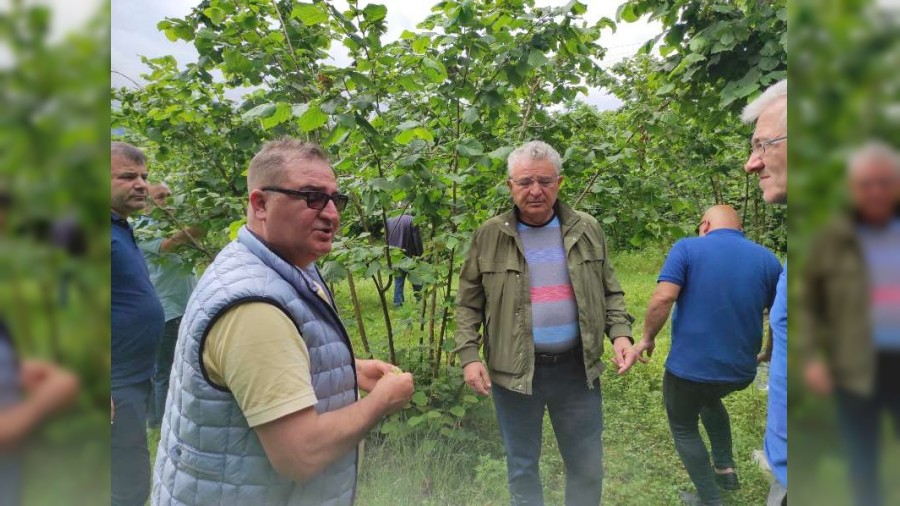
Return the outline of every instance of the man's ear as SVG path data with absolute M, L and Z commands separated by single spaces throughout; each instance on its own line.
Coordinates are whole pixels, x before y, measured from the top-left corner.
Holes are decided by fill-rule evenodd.
M 559 177 L 558 175 L 558 184 L 557 182 L 558 187 L 561 187 L 563 184 L 564 180 L 564 176 L 560 175 Z
M 253 216 L 258 219 L 264 219 L 267 211 L 266 193 L 258 189 L 253 189 L 249 196 L 249 203 Z

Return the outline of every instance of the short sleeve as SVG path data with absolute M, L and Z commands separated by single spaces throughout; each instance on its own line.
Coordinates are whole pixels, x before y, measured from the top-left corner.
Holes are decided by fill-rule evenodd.
M 311 381 L 309 352 L 296 327 L 287 314 L 272 304 L 261 302 L 250 302 L 230 309 L 216 321 L 208 334 L 203 353 L 204 365 L 212 382 L 231 391 L 251 428 L 316 405 L 317 400 Z
M 686 244 L 683 240 L 676 242 L 670 251 L 664 263 L 658 278 L 658 282 L 669 282 L 683 287 L 687 278 L 688 270 L 688 253 Z

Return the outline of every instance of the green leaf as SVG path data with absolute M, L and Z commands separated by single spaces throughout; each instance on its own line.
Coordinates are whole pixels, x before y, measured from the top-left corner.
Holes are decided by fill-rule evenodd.
M 264 129 L 269 129 L 286 121 L 291 117 L 291 106 L 286 103 L 278 103 L 273 112 L 267 117 L 261 118 L 261 124 Z
M 226 14 L 224 10 L 218 7 L 210 7 L 202 11 L 212 22 L 216 26 L 220 25 L 225 18 Z
M 457 150 L 462 156 L 471 157 L 483 155 L 483 145 L 475 139 L 471 138 L 462 138 L 457 144 Z
M 513 146 L 503 146 L 492 151 L 487 155 L 489 158 L 499 160 L 506 160 L 511 152 L 515 149 Z
M 418 138 L 429 142 L 433 142 L 433 136 L 431 132 L 425 128 L 417 127 L 403 131 L 396 136 L 394 140 L 400 144 L 407 144 L 416 138 Z
M 668 94 L 672 92 L 675 88 L 675 84 L 673 83 L 669 83 L 664 85 L 657 90 L 655 94 L 657 96 L 663 96 Z
M 412 402 L 416 405 L 421 407 L 428 404 L 428 399 L 425 393 L 421 390 L 415 392 L 412 397 Z
M 463 418 L 465 414 L 466 410 L 463 406 L 457 405 L 449 409 L 450 413 L 458 418 Z
M 374 4 L 368 4 L 362 11 L 364 19 L 370 23 L 374 23 L 383 19 L 384 19 L 387 13 L 387 9 L 384 5 Z
M 325 124 L 329 116 L 323 112 L 322 112 L 318 104 L 312 104 L 300 117 L 298 120 L 298 125 L 301 131 L 308 132 L 321 127 Z
M 462 115 L 462 122 L 466 124 L 471 124 L 477 121 L 479 117 L 479 109 L 473 106 L 467 108 Z
M 548 59 L 544 54 L 544 53 L 536 49 L 532 49 L 529 53 L 528 58 L 528 64 L 533 68 L 541 67 L 550 63 Z
M 311 26 L 326 22 L 330 16 L 317 4 L 312 4 L 296 3 L 291 13 L 291 17 L 300 20 L 304 25 Z
M 432 83 L 440 83 L 447 79 L 447 72 L 445 66 L 440 62 L 427 57 L 422 57 L 423 71 Z
M 244 122 L 249 122 L 261 118 L 270 116 L 275 111 L 276 104 L 272 103 L 267 103 L 258 105 L 250 110 L 245 112 L 241 117 Z
M 407 425 L 410 427 L 415 427 L 417 426 L 426 420 L 426 418 L 422 415 L 419 415 L 411 417 L 407 420 Z
M 413 51 L 417 54 L 424 54 L 429 45 L 431 41 L 430 37 L 426 36 L 419 36 L 411 45 Z
M 617 19 L 620 19 L 630 23 L 637 21 L 639 18 L 634 11 L 634 6 L 630 3 L 626 3 L 619 6 L 617 13 Z

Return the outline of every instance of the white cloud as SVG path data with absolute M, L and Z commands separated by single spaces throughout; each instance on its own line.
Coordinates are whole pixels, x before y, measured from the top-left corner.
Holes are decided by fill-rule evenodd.
M 197 3 L 191 0 L 114 0 L 112 4 L 111 61 L 112 69 L 140 82 L 139 76 L 147 71 L 139 56 L 156 57 L 168 54 L 174 56 L 181 66 L 197 60 L 197 54 L 193 46 L 182 41 L 170 42 L 156 27 L 157 23 L 167 17 L 184 17 Z M 599 63 L 606 68 L 622 59 L 633 55 L 642 44 L 660 32 L 660 25 L 641 20 L 635 23 L 620 23 L 615 32 L 607 28 L 602 33 L 600 44 L 608 49 L 606 57 Z M 384 41 L 396 40 L 404 30 L 415 31 L 415 25 L 425 19 L 431 12 L 432 3 L 403 0 L 390 0 L 370 1 L 362 0 L 359 4 L 380 3 L 388 7 L 386 19 L 388 28 Z M 584 2 L 589 6 L 584 18 L 589 22 L 594 22 L 603 17 L 614 19 L 618 2 Z M 603 109 L 618 107 L 622 102 L 600 89 L 592 89 L 583 101 Z M 347 65 L 350 61 L 346 48 L 338 43 L 332 45 L 330 65 Z M 130 81 L 114 73 L 111 77 L 113 86 L 133 86 Z M 567 0 L 536 0 L 536 6 L 557 6 L 565 4 Z M 337 0 L 333 3 L 340 11 L 347 8 L 346 0 Z M 242 90 L 229 92 L 229 98 L 238 99 Z M 77 10 L 71 5 L 81 5 L 81 2 L 67 2 L 69 10 Z M 98 4 L 101 0 L 89 0 Z

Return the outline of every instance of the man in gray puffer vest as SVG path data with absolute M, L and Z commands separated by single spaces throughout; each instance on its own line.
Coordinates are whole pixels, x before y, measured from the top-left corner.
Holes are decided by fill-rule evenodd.
M 383 417 L 402 408 L 413 395 L 413 377 L 407 373 L 394 373 L 391 365 L 377 360 L 355 360 L 350 340 L 336 312 L 334 301 L 314 263 L 331 250 L 333 238 L 339 227 L 339 214 L 349 199 L 338 192 L 336 180 L 326 155 L 319 147 L 288 138 L 267 143 L 251 162 L 247 176 L 249 199 L 247 224 L 207 269 L 189 300 L 179 332 L 154 473 L 152 505 L 348 505 L 354 502 L 359 457 L 357 447 L 369 430 Z M 361 401 L 357 389 L 369 392 Z

